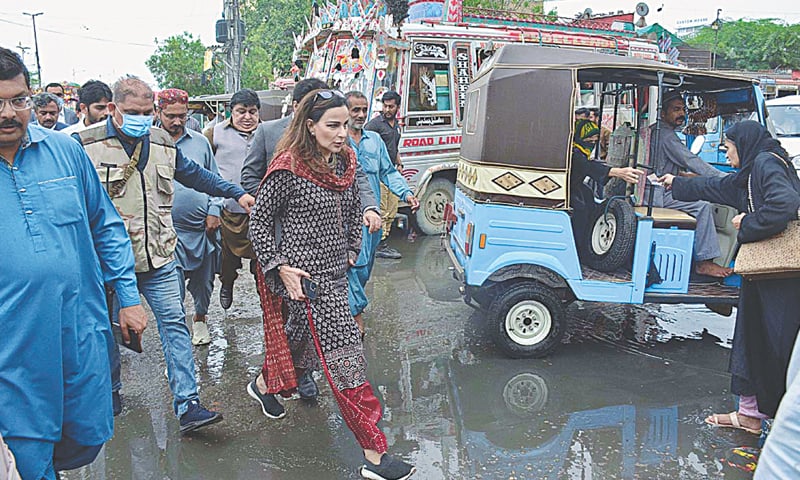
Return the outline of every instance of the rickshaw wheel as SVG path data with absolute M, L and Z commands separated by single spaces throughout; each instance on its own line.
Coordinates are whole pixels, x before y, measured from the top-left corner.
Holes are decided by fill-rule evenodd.
M 635 244 L 636 228 L 636 219 L 634 209 L 627 200 L 613 198 L 606 204 L 599 206 L 587 239 L 583 262 L 589 267 L 602 272 L 613 272 L 623 267 L 630 267 L 632 257 Z
M 545 356 L 551 352 L 559 345 L 565 329 L 565 313 L 561 300 L 552 289 L 536 282 L 522 282 L 511 286 L 496 297 L 489 308 L 491 327 L 495 343 L 507 356 L 514 358 L 537 358 Z
M 417 225 L 422 232 L 427 235 L 437 235 L 443 233 L 445 224 L 444 219 L 444 210 L 446 205 L 454 201 L 454 186 L 452 182 L 446 178 L 434 178 L 430 183 L 423 197 L 419 199 L 420 203 L 420 208 L 416 213 L 415 218 Z
M 508 410 L 520 417 L 528 417 L 541 411 L 547 403 L 549 392 L 546 381 L 539 375 L 531 372 L 521 372 L 506 381 L 502 391 L 502 397 Z

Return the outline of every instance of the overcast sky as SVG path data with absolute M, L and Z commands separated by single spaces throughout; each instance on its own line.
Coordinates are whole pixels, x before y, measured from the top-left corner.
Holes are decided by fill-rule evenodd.
M 126 3 L 104 0 L 27 0 L 23 2 L 0 2 L 0 45 L 7 48 L 26 47 L 25 62 L 35 70 L 34 43 L 30 17 L 22 13 L 45 13 L 36 17 L 43 81 L 73 81 L 81 83 L 91 78 L 112 82 L 125 73 L 138 75 L 148 82 L 155 83 L 144 62 L 155 51 L 155 41 L 187 30 L 208 45 L 214 43 L 214 22 L 221 17 L 223 0 L 136 0 Z M 723 8 L 722 17 L 731 19 L 768 17 L 784 19 L 791 23 L 800 23 L 800 2 L 787 0 L 770 0 L 763 2 L 748 0 L 665 0 L 649 1 L 650 13 L 647 18 L 649 25 L 656 22 L 673 29 L 678 20 L 715 17 L 717 8 Z M 632 11 L 637 2 L 625 0 L 545 0 L 546 10 L 556 6 L 560 15 L 569 17 L 590 7 L 594 13 L 604 13 L 617 10 Z M 758 4 L 767 6 L 758 10 Z

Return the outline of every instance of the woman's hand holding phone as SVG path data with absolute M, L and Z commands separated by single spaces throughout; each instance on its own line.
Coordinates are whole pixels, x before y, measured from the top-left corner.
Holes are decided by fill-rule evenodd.
M 300 301 L 305 300 L 306 296 L 303 292 L 301 281 L 302 278 L 311 278 L 310 274 L 301 269 L 288 266 L 289 265 L 283 265 L 279 267 L 278 273 L 280 278 L 288 292 L 290 299 Z

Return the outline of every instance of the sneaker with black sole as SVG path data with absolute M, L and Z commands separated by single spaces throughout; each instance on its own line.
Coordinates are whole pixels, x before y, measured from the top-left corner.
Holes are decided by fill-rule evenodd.
M 180 418 L 180 433 L 184 434 L 215 423 L 222 421 L 223 417 L 221 413 L 211 411 L 205 408 L 196 400 L 190 402 L 187 410 Z
M 219 295 L 220 305 L 224 310 L 228 310 L 231 307 L 233 299 L 233 285 L 222 284 Z
M 314 400 L 319 394 L 319 389 L 313 377 L 311 370 L 306 370 L 303 375 L 298 378 L 298 385 L 297 389 L 299 394 L 299 398 L 305 400 Z
M 256 378 L 247 385 L 247 393 L 261 405 L 262 412 L 269 418 L 274 419 L 279 419 L 285 417 L 285 409 L 278 401 L 274 394 L 261 394 L 256 383 Z
M 365 459 L 365 463 L 360 470 L 360 474 L 363 478 L 371 480 L 405 480 L 412 476 L 417 471 L 414 466 L 396 458 L 388 454 L 384 454 L 381 458 L 380 464 L 376 465 Z
M 112 391 L 112 408 L 113 416 L 118 416 L 122 411 L 122 403 L 121 394 L 117 391 Z
M 402 259 L 402 254 L 394 248 L 389 247 L 386 241 L 381 241 L 376 251 L 375 255 L 377 258 L 396 259 Z

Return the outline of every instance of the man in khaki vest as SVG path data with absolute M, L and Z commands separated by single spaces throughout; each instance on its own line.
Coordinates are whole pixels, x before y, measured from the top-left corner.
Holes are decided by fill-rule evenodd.
M 213 196 L 238 199 L 239 205 L 247 211 L 254 203 L 254 198 L 237 186 L 225 181 L 182 155 L 167 132 L 152 126 L 154 109 L 154 93 L 149 86 L 136 77 L 128 76 L 115 83 L 112 89 L 114 102 L 110 103 L 108 121 L 94 125 L 74 135 L 84 146 L 125 223 L 134 250 L 138 288 L 149 304 L 156 318 L 166 361 L 169 384 L 174 396 L 173 408 L 180 421 L 180 431 L 185 433 L 222 420 L 222 415 L 206 409 L 200 404 L 195 376 L 191 342 L 180 294 L 179 278 L 174 257 L 177 236 L 172 221 L 173 179 L 186 186 Z M 112 370 L 112 384 L 115 414 L 122 410 L 119 392 L 121 387 L 119 354 L 118 347 L 110 351 Z

